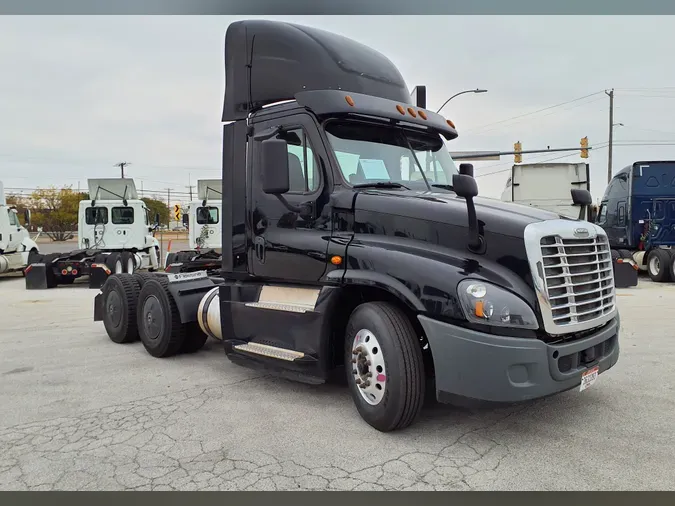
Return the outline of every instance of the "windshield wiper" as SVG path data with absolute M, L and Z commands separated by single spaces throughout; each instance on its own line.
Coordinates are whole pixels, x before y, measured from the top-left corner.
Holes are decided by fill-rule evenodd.
M 453 190 L 453 186 L 449 184 L 431 184 L 432 187 L 440 188 L 448 190 Z
M 410 188 L 402 184 L 395 182 L 373 182 L 371 183 L 364 183 L 354 184 L 352 188 L 404 188 L 409 190 Z

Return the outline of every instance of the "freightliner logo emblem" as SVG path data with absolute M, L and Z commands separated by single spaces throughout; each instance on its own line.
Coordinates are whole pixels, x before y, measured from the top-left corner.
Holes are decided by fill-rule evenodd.
M 573 233 L 574 233 L 574 236 L 579 237 L 586 237 L 590 234 L 589 233 L 588 229 L 584 228 L 576 228 Z

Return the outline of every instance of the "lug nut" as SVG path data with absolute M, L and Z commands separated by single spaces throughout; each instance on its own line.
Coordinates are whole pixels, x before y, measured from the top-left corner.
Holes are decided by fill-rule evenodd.
M 356 379 L 356 384 L 361 384 L 362 382 L 363 381 L 359 378 Z
M 370 378 L 371 376 L 372 378 L 372 372 L 369 372 L 365 375 Z
M 370 381 L 366 381 L 363 385 L 364 385 L 364 388 L 370 386 Z
M 372 364 L 370 360 L 368 360 L 367 363 L 368 366 L 371 366 Z

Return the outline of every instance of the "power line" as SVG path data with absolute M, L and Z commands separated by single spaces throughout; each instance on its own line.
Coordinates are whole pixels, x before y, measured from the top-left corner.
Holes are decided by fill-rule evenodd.
M 603 93 L 603 91 L 599 91 L 593 93 L 564 102 L 550 106 L 534 111 L 526 113 L 516 116 L 495 122 L 472 128 L 466 130 L 466 132 L 470 132 L 490 126 L 505 123 L 513 120 L 522 118 L 536 114 L 541 112 L 559 107 L 576 102 Z
M 121 178 L 124 179 L 124 170 L 125 166 L 132 164 L 129 162 L 120 162 L 114 165 L 116 167 L 120 167 L 121 173 Z

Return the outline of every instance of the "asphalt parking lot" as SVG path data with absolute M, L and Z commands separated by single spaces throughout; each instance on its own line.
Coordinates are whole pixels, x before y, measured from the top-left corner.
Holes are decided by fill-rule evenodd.
M 361 421 L 344 386 L 307 386 L 271 377 L 230 364 L 214 340 L 197 354 L 162 360 L 151 358 L 139 343 L 118 346 L 108 339 L 102 324 L 93 322 L 93 299 L 97 291 L 78 285 L 45 291 L 26 291 L 21 276 L 1 279 L 0 383 L 0 490 L 119 490 L 123 489 L 206 490 L 674 490 L 673 450 L 675 446 L 675 284 L 658 285 L 642 278 L 638 288 L 620 290 L 618 299 L 622 317 L 621 354 L 618 364 L 589 388 L 517 406 L 472 410 L 434 405 L 426 407 L 419 422 L 403 431 L 383 435 Z

